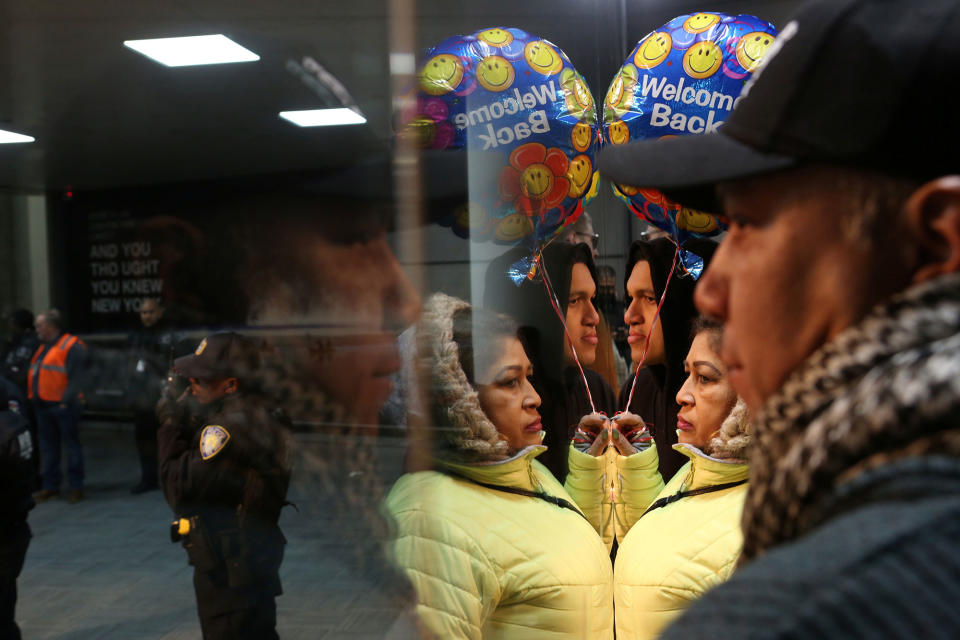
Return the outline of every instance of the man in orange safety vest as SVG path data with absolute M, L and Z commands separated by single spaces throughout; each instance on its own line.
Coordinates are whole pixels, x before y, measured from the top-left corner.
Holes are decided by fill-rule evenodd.
M 68 501 L 73 504 L 83 499 L 84 463 L 78 428 L 84 401 L 81 384 L 87 358 L 87 348 L 78 337 L 65 332 L 59 312 L 53 309 L 36 316 L 36 331 L 41 344 L 33 355 L 28 374 L 28 395 L 36 410 L 42 471 L 42 489 L 33 496 L 39 502 L 59 497 L 61 480 L 60 445 L 62 439 L 67 451 L 67 477 L 69 485 Z

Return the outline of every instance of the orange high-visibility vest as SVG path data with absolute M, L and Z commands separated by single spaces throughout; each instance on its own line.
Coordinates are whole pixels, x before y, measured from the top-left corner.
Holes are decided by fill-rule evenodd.
M 71 349 L 78 343 L 82 346 L 83 342 L 77 337 L 64 332 L 42 359 L 40 357 L 45 345 L 39 346 L 32 359 L 28 374 L 28 398 L 34 399 L 34 379 L 39 374 L 39 381 L 37 387 L 37 394 L 41 400 L 49 402 L 61 402 L 68 385 L 66 366 L 67 357 Z

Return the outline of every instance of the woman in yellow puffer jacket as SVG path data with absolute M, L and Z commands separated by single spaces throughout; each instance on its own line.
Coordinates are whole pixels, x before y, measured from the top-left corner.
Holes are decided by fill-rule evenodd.
M 543 451 L 538 396 L 529 381 L 531 366 L 512 322 L 505 317 L 473 310 L 464 302 L 438 293 L 429 300 L 417 332 L 420 356 L 428 374 L 434 457 L 433 470 L 409 473 L 397 480 L 384 505 L 396 529 L 387 551 L 393 563 L 401 569 L 416 589 L 418 621 L 427 638 L 478 638 L 609 639 L 613 638 L 612 573 L 607 552 L 597 533 L 551 473 L 534 459 Z
M 676 396 L 681 408 L 678 415 L 678 443 L 673 447 L 690 459 L 665 486 L 658 476 L 656 451 L 637 416 L 626 414 L 611 419 L 587 447 L 571 447 L 571 493 L 589 514 L 608 514 L 608 538 L 615 532 L 619 543 L 614 572 L 616 631 L 618 640 L 654 638 L 696 598 L 731 575 L 742 547 L 740 520 L 747 484 L 746 450 L 750 440 L 749 415 L 726 378 L 726 368 L 718 356 L 720 326 L 700 318 L 694 325 L 695 336 L 684 365 L 689 376 Z M 615 497 L 609 499 L 594 488 L 605 483 L 611 461 L 617 477 Z M 582 420 L 580 436 L 598 422 L 595 415 Z M 606 500 L 612 506 L 605 509 L 600 505 Z M 598 529 L 604 524 L 593 517 Z

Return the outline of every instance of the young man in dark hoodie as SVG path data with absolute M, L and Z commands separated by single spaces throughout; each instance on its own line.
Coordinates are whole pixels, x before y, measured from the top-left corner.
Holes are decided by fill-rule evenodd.
M 549 448 L 538 458 L 562 484 L 567 474 L 567 447 L 580 418 L 591 413 L 590 401 L 559 318 L 551 306 L 541 277 L 515 285 L 507 274 L 512 265 L 528 254 L 518 247 L 497 258 L 488 266 L 483 306 L 512 316 L 520 324 L 521 337 L 534 368 L 533 382 L 542 400 L 540 408 L 545 434 L 543 444 Z M 598 373 L 588 368 L 596 359 L 598 314 L 594 305 L 597 290 L 596 273 L 591 250 L 585 243 L 573 245 L 555 242 L 543 249 L 541 267 L 547 271 L 585 376 L 596 411 L 612 414 L 615 409 L 614 392 Z
M 671 448 L 677 443 L 676 428 L 678 405 L 675 398 L 686 377 L 682 364 L 691 344 L 691 322 L 698 315 L 693 303 L 694 278 L 682 272 L 679 262 L 667 287 L 667 281 L 677 247 L 670 239 L 660 238 L 652 241 L 635 241 L 631 247 L 625 272 L 626 304 L 624 319 L 629 329 L 628 339 L 634 370 L 643 355 L 645 343 L 652 331 L 643 366 L 638 375 L 629 411 L 640 416 L 647 424 L 658 450 L 660 474 L 665 478 L 671 478 L 688 459 Z M 708 241 L 691 241 L 685 247 L 708 262 L 716 245 Z M 623 410 L 635 378 L 631 374 L 621 389 L 616 410 Z M 667 294 L 654 327 L 654 317 L 666 286 Z

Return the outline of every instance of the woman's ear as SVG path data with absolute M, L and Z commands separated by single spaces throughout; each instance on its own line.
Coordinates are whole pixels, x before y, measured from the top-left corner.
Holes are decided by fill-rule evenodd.
M 904 211 L 916 243 L 917 264 L 913 276 L 913 283 L 923 282 L 939 276 L 960 271 L 960 175 L 941 177 L 925 184 L 915 191 L 905 204 Z

